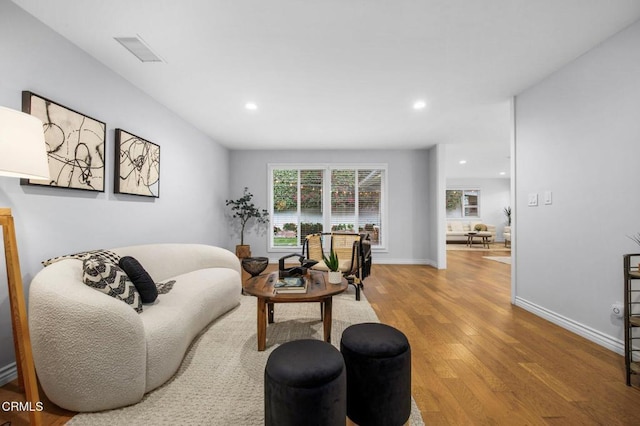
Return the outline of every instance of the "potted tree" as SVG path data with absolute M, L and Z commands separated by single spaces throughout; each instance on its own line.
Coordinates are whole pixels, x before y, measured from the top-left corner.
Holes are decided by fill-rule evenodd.
M 342 281 L 342 274 L 339 268 L 339 262 L 338 257 L 335 251 L 331 250 L 330 254 L 328 259 L 323 253 L 323 260 L 328 269 L 329 269 L 328 276 L 329 283 L 334 284 L 340 284 Z
M 511 208 L 509 205 L 508 207 L 504 207 L 503 211 L 505 216 L 507 217 L 507 226 L 511 226 L 511 212 L 512 214 Z
M 233 219 L 239 219 L 240 223 L 240 244 L 236 246 L 236 255 L 240 258 L 246 258 L 251 256 L 250 246 L 244 244 L 244 232 L 247 224 L 252 218 L 258 223 L 265 223 L 268 221 L 269 215 L 265 209 L 259 209 L 251 201 L 254 195 L 249 192 L 247 187 L 244 188 L 243 196 L 236 200 L 226 200 L 226 206 L 231 206 L 232 216 Z

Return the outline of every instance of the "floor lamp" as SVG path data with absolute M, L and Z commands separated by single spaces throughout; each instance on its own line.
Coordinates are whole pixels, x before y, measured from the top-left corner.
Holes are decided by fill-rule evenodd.
M 12 326 L 19 386 L 25 393 L 29 408 L 29 419 L 32 426 L 41 424 L 41 413 L 36 410 L 36 403 L 39 402 L 38 387 L 31 347 L 25 299 L 19 261 L 13 216 L 10 208 L 0 208 L 0 223 L 2 227 L 7 274 L 8 292 L 10 303 Z M 0 107 L 0 176 L 23 178 L 49 179 L 49 173 L 42 121 L 35 117 L 9 108 Z

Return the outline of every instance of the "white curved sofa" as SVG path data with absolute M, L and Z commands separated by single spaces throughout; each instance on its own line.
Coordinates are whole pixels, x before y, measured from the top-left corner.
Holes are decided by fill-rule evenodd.
M 44 391 L 51 401 L 63 408 L 75 411 L 97 411 L 116 408 L 140 402 L 144 394 L 160 386 L 176 373 L 192 340 L 212 321 L 238 305 L 241 294 L 241 272 L 239 259 L 232 253 L 219 247 L 193 244 L 155 244 L 120 248 L 109 250 L 121 256 L 131 256 L 138 260 L 155 282 L 176 281 L 169 293 L 159 295 L 155 303 L 143 305 L 143 313 L 138 313 L 129 305 L 83 284 L 83 260 L 71 259 L 59 261 L 46 267 L 35 276 L 29 289 L 29 322 L 34 360 L 38 377 Z

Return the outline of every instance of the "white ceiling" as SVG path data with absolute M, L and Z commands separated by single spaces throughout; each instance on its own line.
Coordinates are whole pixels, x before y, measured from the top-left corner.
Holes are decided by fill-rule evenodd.
M 223 145 L 236 149 L 320 148 L 325 149 L 403 149 L 427 147 L 437 143 L 450 144 L 448 174 L 454 176 L 495 177 L 499 170 L 509 172 L 510 98 L 640 18 L 640 0 L 188 0 L 55 0 L 13 0 L 15 3 Z M 142 63 L 121 46 L 113 37 L 140 35 L 166 63 Z M 424 99 L 428 106 L 419 112 L 411 108 L 416 99 Z M 457 162 L 463 154 L 468 162 L 461 176 Z M 254 112 L 243 108 L 249 100 L 259 106 Z M 485 164 L 474 172 L 475 163 Z

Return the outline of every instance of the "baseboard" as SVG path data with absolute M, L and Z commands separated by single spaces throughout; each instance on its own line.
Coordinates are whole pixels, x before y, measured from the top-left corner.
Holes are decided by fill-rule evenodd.
M 618 339 L 573 320 L 556 313 L 536 304 L 528 301 L 519 297 L 515 297 L 515 305 L 520 307 L 555 324 L 591 341 L 619 354 L 624 356 L 624 342 Z
M 17 367 L 15 362 L 1 368 L 0 369 L 0 386 L 3 386 L 8 383 L 16 379 L 17 377 Z
M 373 264 L 386 264 L 409 265 L 426 265 L 436 267 L 436 262 L 430 259 L 377 259 L 373 256 Z M 278 264 L 278 259 L 274 259 L 270 258 L 269 261 L 270 264 Z

